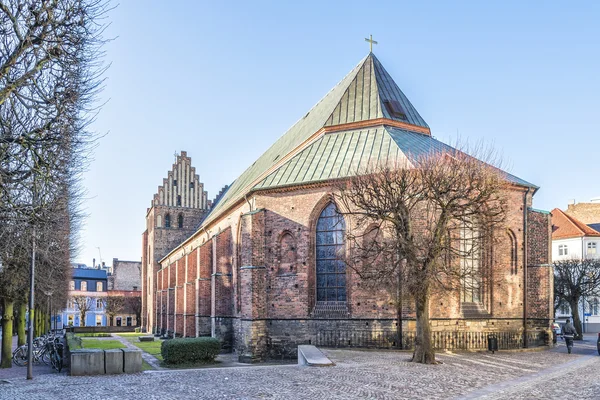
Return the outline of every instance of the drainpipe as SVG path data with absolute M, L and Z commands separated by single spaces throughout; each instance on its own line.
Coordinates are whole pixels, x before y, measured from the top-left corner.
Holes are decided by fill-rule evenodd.
M 527 190 L 524 194 L 523 203 L 523 228 L 524 226 L 523 235 L 523 270 L 524 275 L 523 284 L 524 284 L 523 291 L 523 338 L 524 348 L 528 348 L 527 329 L 527 318 L 528 310 L 527 291 L 528 279 L 527 275 L 528 257 L 527 258 L 528 248 L 527 244 L 528 236 L 528 215 L 527 198 L 531 188 L 527 188 Z

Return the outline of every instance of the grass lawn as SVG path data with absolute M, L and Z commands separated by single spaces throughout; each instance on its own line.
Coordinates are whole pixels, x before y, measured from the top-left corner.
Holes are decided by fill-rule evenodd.
M 82 338 L 82 344 L 83 348 L 88 349 L 100 349 L 104 350 L 113 349 L 126 348 L 126 346 L 117 340 L 106 340 L 92 339 L 88 339 Z
M 78 333 L 74 335 L 78 337 L 111 337 L 111 334 L 109 333 Z
M 121 336 L 128 341 L 142 350 L 156 357 L 159 361 L 163 361 L 161 353 L 161 346 L 162 340 L 155 338 L 155 340 L 151 342 L 140 342 L 138 339 L 139 336 L 147 336 L 147 334 L 142 334 L 138 333 L 134 334 L 121 334 L 120 332 L 119 336 Z

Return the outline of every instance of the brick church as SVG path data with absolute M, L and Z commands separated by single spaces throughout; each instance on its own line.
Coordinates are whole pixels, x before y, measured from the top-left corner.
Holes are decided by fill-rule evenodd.
M 187 153 L 182 152 L 155 195 L 146 215 L 147 229 L 143 234 L 143 328 L 164 335 L 189 337 L 210 335 L 219 338 L 225 347 L 237 352 L 241 361 L 256 361 L 303 343 L 322 345 L 385 345 L 393 343 L 398 319 L 388 299 L 362 290 L 359 277 L 329 250 L 349 245 L 344 238 L 344 229 L 350 224 L 338 224 L 337 240 L 331 243 L 318 240 L 328 218 L 340 218 L 330 199 L 336 183 L 351 175 L 359 166 L 405 154 L 420 154 L 448 147 L 433 137 L 427 124 L 374 55 L 370 53 L 310 110 L 283 135 L 234 181 L 210 202 Z M 460 292 L 432 300 L 430 312 L 434 343 L 437 348 L 481 348 L 486 333 L 497 332 L 511 347 L 542 343 L 553 314 L 553 278 L 550 240 L 551 224 L 549 214 L 531 208 L 536 186 L 507 173 L 510 188 L 506 229 L 493 252 L 493 268 L 500 281 L 491 287 L 480 287 L 481 295 L 466 303 Z M 400 321 L 407 346 L 415 328 L 414 311 L 405 306 Z

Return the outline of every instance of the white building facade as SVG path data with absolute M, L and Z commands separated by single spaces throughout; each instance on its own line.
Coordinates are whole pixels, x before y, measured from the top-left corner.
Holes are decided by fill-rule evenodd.
M 600 259 L 600 232 L 585 224 L 574 217 L 565 213 L 559 209 L 552 210 L 553 233 L 552 238 L 552 260 L 557 261 L 595 259 Z M 584 333 L 595 333 L 600 332 L 600 297 L 592 297 L 582 299 L 579 310 L 583 326 Z M 557 310 L 555 317 L 557 322 L 564 323 L 566 319 L 571 317 L 572 313 L 569 305 L 562 303 Z

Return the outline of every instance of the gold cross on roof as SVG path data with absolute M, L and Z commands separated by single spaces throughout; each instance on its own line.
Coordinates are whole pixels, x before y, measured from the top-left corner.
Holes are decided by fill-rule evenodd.
M 372 37 L 372 36 L 371 34 L 369 39 L 365 38 L 365 42 L 366 41 L 370 43 L 370 52 L 372 52 L 373 46 L 372 48 L 373 44 L 378 44 L 378 42 L 373 40 Z

